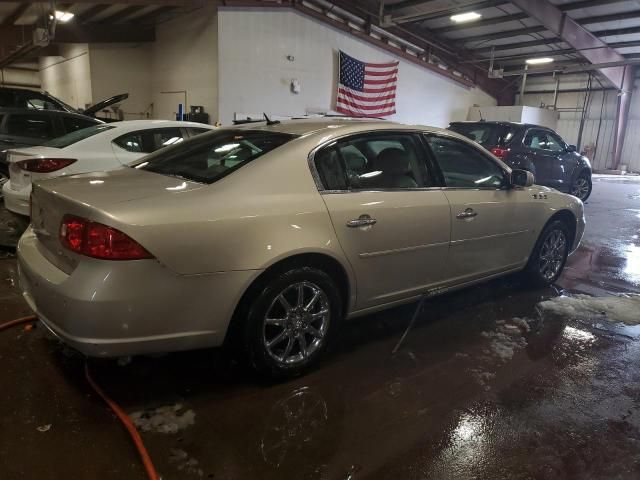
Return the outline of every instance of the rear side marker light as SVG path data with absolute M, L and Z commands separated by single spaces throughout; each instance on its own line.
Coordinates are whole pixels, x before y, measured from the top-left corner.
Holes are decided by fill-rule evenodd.
M 64 168 L 76 162 L 76 159 L 64 158 L 34 158 L 16 162 L 16 165 L 23 170 L 35 173 L 50 173 Z
M 151 254 L 138 243 L 122 232 L 116 229 L 97 222 L 93 222 L 83 218 L 70 215 L 64 215 L 60 229 L 60 239 L 62 244 L 70 250 L 79 254 L 95 258 L 109 260 L 133 260 L 154 258 Z

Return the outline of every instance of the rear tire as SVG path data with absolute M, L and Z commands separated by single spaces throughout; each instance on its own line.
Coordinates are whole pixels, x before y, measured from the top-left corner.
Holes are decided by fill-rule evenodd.
M 342 315 L 342 300 L 336 284 L 328 274 L 321 270 L 310 267 L 294 267 L 270 277 L 250 300 L 250 305 L 244 331 L 244 349 L 253 368 L 262 375 L 276 379 L 282 379 L 296 376 L 314 366 L 322 356 L 330 342 Z
M 529 279 L 534 285 L 541 286 L 545 286 L 553 284 L 560 276 L 565 265 L 568 255 L 570 247 L 570 233 L 569 229 L 565 223 L 559 220 L 554 220 L 545 227 L 539 237 L 525 269 L 525 273 Z
M 571 194 L 579 199 L 584 202 L 588 199 L 591 193 L 592 189 L 592 181 L 590 176 L 586 173 L 582 173 L 575 179 L 572 185 L 571 190 Z

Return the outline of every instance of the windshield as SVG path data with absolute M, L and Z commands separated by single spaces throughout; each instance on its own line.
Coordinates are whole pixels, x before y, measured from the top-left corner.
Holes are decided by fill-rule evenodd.
M 109 129 L 116 128 L 111 126 L 100 124 L 75 131 L 49 141 L 43 145 L 46 146 L 56 148 L 64 148 Z
M 468 123 L 452 123 L 449 127 L 450 130 L 461 134 L 485 147 L 506 146 L 511 140 L 516 132 L 511 126 L 492 123 L 478 123 L 470 122 Z
M 296 136 L 277 132 L 241 130 L 225 130 L 202 134 L 187 141 L 160 150 L 145 157 L 140 161 L 130 165 L 134 168 L 208 184 L 212 183 L 250 162 L 292 140 Z

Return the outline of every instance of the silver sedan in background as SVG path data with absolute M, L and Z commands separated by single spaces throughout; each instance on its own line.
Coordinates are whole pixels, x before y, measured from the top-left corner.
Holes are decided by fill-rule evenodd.
M 132 166 L 104 173 L 83 174 L 34 183 L 32 201 L 32 224 L 20 241 L 18 252 L 21 285 L 28 303 L 51 332 L 78 350 L 90 356 L 120 356 L 211 347 L 238 339 L 248 360 L 262 373 L 279 377 L 298 374 L 318 361 L 342 320 L 418 299 L 421 295 L 445 292 L 523 269 L 537 285 L 556 281 L 568 256 L 579 244 L 584 228 L 583 204 L 577 198 L 534 184 L 531 173 L 511 169 L 470 140 L 446 130 L 376 121 L 329 119 L 295 121 L 219 129 L 149 155 Z

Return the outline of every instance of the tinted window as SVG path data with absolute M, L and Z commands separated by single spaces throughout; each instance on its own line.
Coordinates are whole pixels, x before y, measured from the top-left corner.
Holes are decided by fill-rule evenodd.
M 424 159 L 414 137 L 410 135 L 387 134 L 378 136 L 368 135 L 340 142 L 320 151 L 315 157 L 315 165 L 325 190 L 364 189 L 402 189 L 423 187 L 430 184 Z
M 102 124 L 98 124 L 72 132 L 52 140 L 51 140 L 43 145 L 56 148 L 63 148 L 100 133 L 107 130 L 115 128 L 115 127 Z
M 48 115 L 12 114 L 11 114 L 8 119 L 7 124 L 7 134 L 12 135 L 32 138 L 47 139 L 54 137 L 52 121 Z
M 469 122 L 470 123 L 452 123 L 449 127 L 450 130 L 457 132 L 484 146 L 505 146 L 512 140 L 515 134 L 515 128 L 507 125 Z
M 39 92 L 21 91 L 16 93 L 16 106 L 19 108 L 26 108 L 40 110 L 57 110 L 61 108 Z
M 124 135 L 114 140 L 114 143 L 120 147 L 130 152 L 139 153 L 151 153 L 159 149 L 182 141 L 183 138 L 179 128 L 166 128 L 164 129 L 157 129 L 133 132 Z
M 90 120 L 72 116 L 66 116 L 66 115 L 62 117 L 62 120 L 65 132 L 68 133 L 72 132 L 92 126 L 96 125 L 96 122 Z
M 427 142 L 444 175 L 446 186 L 462 188 L 479 188 L 483 187 L 500 188 L 505 184 L 505 176 L 503 170 L 493 161 L 476 148 L 458 140 L 434 136 L 427 136 Z
M 197 136 L 183 143 L 168 147 L 146 157 L 132 167 L 170 176 L 174 176 L 203 183 L 212 183 L 250 162 L 292 140 L 295 136 L 274 132 L 235 130 L 221 130 L 211 134 Z
M 5 90 L 0 89 L 0 107 L 14 107 L 15 105 L 15 98 L 13 92 Z
M 525 146 L 538 150 L 543 150 L 553 152 L 562 152 L 565 148 L 564 142 L 557 136 L 548 131 L 540 130 L 530 130 L 527 134 L 524 141 Z
M 189 131 L 190 136 L 194 136 L 199 134 L 204 133 L 211 131 L 211 129 L 201 128 L 194 127 L 191 127 L 187 128 L 188 133 Z

